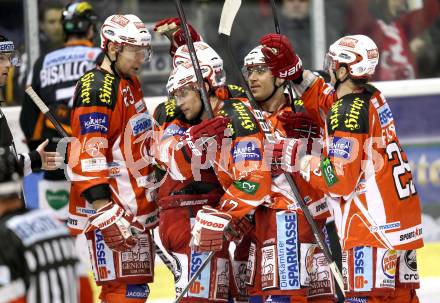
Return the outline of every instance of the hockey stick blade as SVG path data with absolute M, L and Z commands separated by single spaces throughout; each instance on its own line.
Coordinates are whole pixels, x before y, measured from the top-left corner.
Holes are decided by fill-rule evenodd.
M 196 279 L 201 273 L 205 267 L 209 264 L 215 253 L 216 252 L 211 251 L 207 257 L 203 262 L 199 268 L 197 270 L 192 276 L 185 288 L 184 288 L 180 294 L 176 299 L 173 303 L 177 303 L 181 301 L 181 300 L 188 291 L 189 289 Z
M 218 32 L 225 35 L 230 36 L 231 31 L 234 20 L 236 16 L 241 5 L 242 0 L 225 0 L 221 15 Z

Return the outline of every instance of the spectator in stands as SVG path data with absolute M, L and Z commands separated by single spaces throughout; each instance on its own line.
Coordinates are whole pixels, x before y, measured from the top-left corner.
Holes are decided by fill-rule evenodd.
M 64 7 L 59 4 L 54 2 L 45 6 L 40 6 L 39 16 L 40 38 L 40 55 L 44 54 L 54 49 L 58 48 L 62 46 L 64 42 L 64 37 L 62 21 L 62 15 Z
M 312 66 L 312 37 L 311 4 L 311 0 L 283 0 L 282 3 L 279 15 L 279 20 L 281 33 L 287 36 L 291 41 L 295 41 L 295 48 L 297 52 L 301 57 L 304 66 Z M 333 41 L 341 35 L 341 30 L 336 23 L 332 22 L 326 28 L 326 39 L 329 41 Z M 326 14 L 331 17 L 336 11 L 340 12 L 343 8 L 338 5 L 338 10 L 331 9 L 331 7 L 326 7 Z
M 416 57 L 422 54 L 424 41 L 418 38 L 435 22 L 440 13 L 440 7 L 439 0 L 424 0 L 422 6 L 417 7 L 408 5 L 409 2 L 402 0 L 358 0 L 356 1 L 351 1 L 348 13 L 347 31 L 351 34 L 362 34 L 367 35 L 373 39 L 378 45 L 381 59 L 376 71 L 374 80 L 390 80 L 413 79 L 418 76 L 418 68 L 416 62 Z

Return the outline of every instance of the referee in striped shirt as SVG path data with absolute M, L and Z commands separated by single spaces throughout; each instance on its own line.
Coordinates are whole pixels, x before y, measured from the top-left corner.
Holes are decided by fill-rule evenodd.
M 21 189 L 21 177 L 16 157 L 9 147 L 0 147 L 0 296 L 0 302 L 19 303 L 23 302 L 48 303 L 54 302 L 65 303 L 73 303 L 80 302 L 79 279 L 79 264 L 72 239 L 67 229 L 56 217 L 51 210 L 30 210 L 26 209 L 20 197 Z

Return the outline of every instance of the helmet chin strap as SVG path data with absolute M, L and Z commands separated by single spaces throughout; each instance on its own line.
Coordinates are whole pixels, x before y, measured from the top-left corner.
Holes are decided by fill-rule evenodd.
M 118 72 L 115 66 L 117 60 L 120 52 L 121 51 L 117 50 L 115 56 L 116 56 L 115 60 L 111 60 L 111 59 L 107 52 L 108 48 L 108 44 L 107 43 L 106 49 L 105 56 L 109 59 L 111 63 L 110 65 L 111 69 L 115 75 L 119 75 L 122 78 L 127 78 L 124 75 Z
M 264 103 L 271 99 L 275 94 L 277 91 L 281 86 L 280 84 L 280 86 L 276 85 L 276 79 L 274 76 L 273 81 L 273 85 L 274 87 L 272 93 L 266 98 L 262 100 L 257 101 L 260 103 Z
M 334 76 L 335 74 L 336 81 L 334 87 L 335 91 L 336 91 L 340 84 L 344 83 L 345 81 L 349 79 L 349 78 L 348 74 L 345 78 L 345 79 L 342 80 L 338 79 L 337 72 L 336 70 L 333 70 Z

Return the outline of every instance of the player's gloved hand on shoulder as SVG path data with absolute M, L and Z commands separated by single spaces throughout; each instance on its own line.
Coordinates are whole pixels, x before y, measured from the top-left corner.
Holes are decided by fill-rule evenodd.
M 299 170 L 294 166 L 298 161 L 298 152 L 301 142 L 299 139 L 285 139 L 280 142 L 274 144 L 273 150 L 272 163 L 271 168 L 272 174 L 278 175 L 284 172 L 288 172 L 291 173 Z
M 288 138 L 299 139 L 307 139 L 307 145 L 306 154 L 311 154 L 314 142 L 318 143 L 318 139 L 320 139 L 320 128 L 314 121 L 308 113 L 304 112 L 300 112 L 296 113 L 291 111 L 285 111 L 278 115 L 278 119 L 282 124 Z M 305 144 L 306 140 L 303 140 Z M 318 152 L 320 153 L 320 147 Z
M 221 251 L 225 237 L 224 233 L 232 218 L 229 214 L 217 210 L 209 206 L 205 206 L 200 210 L 198 211 L 192 231 L 192 239 L 191 243 L 194 247 L 196 251 L 204 252 L 217 251 Z
M 264 36 L 260 40 L 260 42 L 263 46 L 262 51 L 265 57 L 265 61 L 271 70 L 274 77 L 293 81 L 295 83 L 301 83 L 303 70 L 302 62 L 298 55 L 295 53 L 294 49 L 286 36 L 272 33 Z
M 142 232 L 145 230 L 144 226 L 139 222 L 134 219 L 133 215 L 127 214 L 123 208 L 114 202 L 111 201 L 97 210 L 96 213 L 90 216 L 88 224 L 84 232 L 86 233 L 96 229 L 100 229 L 105 242 L 110 249 L 117 251 L 125 251 L 130 249 L 137 244 L 138 240 L 133 234 L 133 229 Z
M 320 138 L 320 129 L 318 125 L 314 121 L 308 113 L 302 112 L 285 111 L 278 115 L 278 119 L 282 124 L 288 138 L 293 138 L 297 139 L 302 138 Z
M 210 143 L 210 140 L 215 140 L 217 144 L 217 149 L 221 148 L 222 140 L 225 135 L 225 130 L 230 120 L 229 118 L 221 116 L 217 116 L 211 119 L 204 120 L 200 123 L 189 128 L 181 139 L 180 143 L 184 145 L 187 152 L 190 155 L 202 156 L 206 152 L 207 148 Z
M 178 47 L 182 45 L 186 44 L 185 36 L 184 31 L 181 27 L 179 18 L 167 18 L 159 21 L 155 24 L 154 31 L 158 32 L 159 34 L 167 36 L 171 43 L 170 50 L 170 55 L 173 57 Z M 193 27 L 188 23 L 188 26 L 193 42 L 202 41 L 201 37 Z

